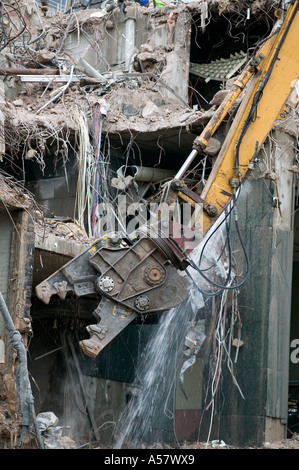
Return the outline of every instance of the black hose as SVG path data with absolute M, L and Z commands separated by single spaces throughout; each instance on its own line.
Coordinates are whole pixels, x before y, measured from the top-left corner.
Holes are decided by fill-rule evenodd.
M 239 284 L 233 285 L 228 285 L 230 278 L 231 280 L 232 264 L 232 257 L 230 237 L 230 222 L 228 225 L 227 220 L 228 217 L 231 213 L 232 209 L 236 207 L 237 198 L 240 196 L 240 190 L 238 196 L 234 195 L 233 198 L 233 204 L 228 213 L 218 226 L 214 230 L 210 235 L 206 241 L 201 252 L 199 263 L 198 267 L 194 262 L 189 260 L 190 266 L 194 269 L 210 284 L 218 288 L 220 290 L 210 293 L 206 292 L 199 288 L 188 271 L 186 270 L 187 275 L 189 276 L 196 286 L 196 287 L 203 295 L 210 296 L 215 296 L 223 292 L 223 290 L 234 290 L 239 288 L 244 285 L 247 281 L 249 277 L 250 273 L 250 262 L 248 254 L 242 237 L 240 231 L 238 223 L 237 217 L 235 217 L 235 222 L 237 234 L 245 257 L 247 267 L 246 274 L 244 278 Z M 225 284 L 219 284 L 213 281 L 206 276 L 203 272 L 207 270 L 207 269 L 201 270 L 200 266 L 204 250 L 205 250 L 208 242 L 216 231 L 217 231 L 225 220 L 227 227 L 227 240 L 225 246 L 228 242 L 229 250 L 229 272 L 227 276 Z M 210 269 L 214 266 L 212 265 L 208 269 Z M 223 253 L 224 249 L 220 252 Z

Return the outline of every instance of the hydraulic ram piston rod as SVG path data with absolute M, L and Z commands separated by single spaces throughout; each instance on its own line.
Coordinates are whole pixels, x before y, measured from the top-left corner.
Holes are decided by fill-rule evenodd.
M 175 179 L 180 179 L 184 174 L 198 153 L 206 148 L 211 138 L 227 114 L 229 110 L 245 87 L 249 80 L 256 71 L 258 66 L 264 57 L 263 53 L 268 45 L 267 43 L 260 51 L 257 57 L 252 58 L 249 62 L 239 78 L 235 82 L 230 93 L 225 98 L 204 129 L 200 136 L 196 137 L 193 143 L 193 150 L 175 176 Z
M 198 152 L 195 148 L 190 154 L 180 169 L 175 176 L 175 179 L 181 179 L 188 168 L 191 164 L 194 159 L 198 153 Z

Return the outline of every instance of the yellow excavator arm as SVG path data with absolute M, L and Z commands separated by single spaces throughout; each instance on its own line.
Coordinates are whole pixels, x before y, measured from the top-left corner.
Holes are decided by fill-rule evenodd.
M 203 208 L 203 220 L 202 235 L 204 236 L 223 212 L 234 199 L 236 192 L 244 180 L 248 169 L 277 119 L 283 119 L 285 115 L 285 103 L 299 75 L 299 0 L 290 2 L 286 12 L 282 11 L 276 29 L 249 61 L 247 66 L 235 82 L 231 90 L 201 134 L 194 141 L 192 151 L 170 184 L 166 200 L 170 203 L 180 199 L 194 205 L 199 202 Z M 190 263 L 189 251 L 172 236 L 166 237 L 151 237 L 146 234 L 134 241 L 109 239 L 98 240 L 82 254 L 72 260 L 51 276 L 36 287 L 36 296 L 47 304 L 54 293 L 63 299 L 70 290 L 78 296 L 96 293 L 101 299 L 95 313 L 99 323 L 86 327 L 92 338 L 82 341 L 80 345 L 84 352 L 93 357 L 139 314 L 157 313 L 168 310 L 182 302 L 188 295 L 188 287 L 177 271 L 187 269 Z M 244 95 L 218 157 L 200 196 L 188 188 L 184 182 L 184 176 L 198 153 L 203 153 L 211 138 L 241 93 Z
M 207 205 L 215 207 L 213 217 L 207 211 L 203 211 L 203 236 L 231 201 L 234 193 L 244 179 L 250 163 L 254 159 L 274 124 L 277 119 L 284 119 L 289 111 L 285 107 L 285 103 L 299 76 L 299 1 L 293 1 L 289 7 L 277 28 L 249 62 L 246 68 L 234 84 L 231 90 L 201 134 L 194 141 L 193 150 L 180 170 L 176 174 L 176 179 L 181 179 L 191 164 L 198 152 L 203 152 L 209 141 L 218 128 L 237 98 L 247 85 L 242 101 L 207 181 L 201 194 L 201 198 Z M 184 194 L 180 191 L 178 195 L 184 199 Z

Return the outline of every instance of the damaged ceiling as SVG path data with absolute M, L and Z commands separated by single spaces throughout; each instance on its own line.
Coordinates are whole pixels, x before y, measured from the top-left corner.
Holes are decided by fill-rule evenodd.
M 43 159 L 47 153 L 58 159 L 67 159 L 69 146 L 75 143 L 77 127 L 71 113 L 79 107 L 90 120 L 92 104 L 103 98 L 107 107 L 107 117 L 103 122 L 103 131 L 115 147 L 125 153 L 127 144 L 138 152 L 138 147 L 156 155 L 154 164 L 159 166 L 161 155 L 167 151 L 172 160 L 178 158 L 183 148 L 188 148 L 197 132 L 206 121 L 202 108 L 210 100 L 203 101 L 193 108 L 190 101 L 191 90 L 188 86 L 189 60 L 184 49 L 189 33 L 183 25 L 186 19 L 194 23 L 198 37 L 193 44 L 193 48 L 202 35 L 206 44 L 206 34 L 212 34 L 212 23 L 219 18 L 224 20 L 228 39 L 232 39 L 232 23 L 245 37 L 236 37 L 234 42 L 247 51 L 248 45 L 248 35 L 245 39 L 246 23 L 253 22 L 256 30 L 256 22 L 268 22 L 271 27 L 275 2 L 258 1 L 250 2 L 221 1 L 199 2 L 168 6 L 164 9 L 147 9 L 133 2 L 127 2 L 127 17 L 122 16 L 118 8 L 107 10 L 74 9 L 67 15 L 60 13 L 53 14 L 48 6 L 37 8 L 33 0 L 20 5 L 19 9 L 8 4 L 2 7 L 4 17 L 1 62 L 1 71 L 5 93 L 2 109 L 5 122 L 5 134 L 2 139 L 6 145 L 4 163 L 21 167 L 20 158 L 34 161 L 43 168 Z M 143 23 L 147 34 L 138 33 L 135 45 L 130 51 L 131 61 L 128 69 L 126 61 L 125 42 L 116 32 L 115 23 L 124 24 L 127 18 Z M 183 79 L 181 83 L 169 83 L 170 75 L 175 69 Z M 87 58 L 92 68 L 86 69 Z M 111 63 L 111 55 L 115 57 L 115 64 Z M 202 44 L 196 50 L 201 54 Z M 175 43 L 172 41 L 175 27 Z M 107 44 L 110 55 L 107 59 Z M 26 139 L 26 150 L 22 145 Z M 197 16 L 202 19 L 197 24 Z M 19 178 L 23 177 L 21 168 Z M 214 19 L 213 14 L 219 15 Z
M 66 4 L 67 12 L 54 12 L 50 4 L 39 5 L 33 0 L 24 2 L 2 4 L 3 17 L 0 71 L 2 81 L 1 110 L 2 169 L 26 184 L 28 189 L 32 191 L 32 182 L 39 178 L 58 176 L 67 180 L 73 178 L 74 167 L 82 157 L 82 131 L 93 138 L 88 151 L 96 152 L 95 133 L 99 132 L 105 160 L 111 163 L 108 179 L 115 177 L 118 168 L 124 165 L 132 165 L 177 170 L 184 161 L 195 138 L 202 130 L 227 92 L 234 78 L 241 69 L 255 45 L 270 33 L 277 2 L 261 1 L 206 1 L 171 4 L 161 8 L 145 8 L 134 2 L 127 2 L 125 15 L 114 2 L 105 2 L 94 8 Z M 212 139 L 205 154 L 212 158 L 217 155 L 221 145 L 221 140 Z M 94 129 L 99 106 L 102 114 L 100 129 Z M 199 162 L 192 177 L 198 177 Z M 225 64 L 225 72 L 218 67 Z

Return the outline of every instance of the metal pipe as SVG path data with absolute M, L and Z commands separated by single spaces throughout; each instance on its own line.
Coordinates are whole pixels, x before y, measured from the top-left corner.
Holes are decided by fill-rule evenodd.
M 106 78 L 91 66 L 85 59 L 81 58 L 80 58 L 77 64 L 77 68 L 81 69 L 84 73 L 85 72 L 88 77 L 90 77 L 101 80 L 105 80 L 106 82 Z
M 190 154 L 180 169 L 175 176 L 175 179 L 181 179 L 185 172 L 191 164 L 194 159 L 198 153 L 198 151 L 194 149 Z
M 21 67 L 23 68 L 1 68 L 0 71 L 0 76 L 13 75 L 56 75 L 60 72 L 56 69 L 47 68 L 45 69 L 28 69 Z
M 125 30 L 125 67 L 127 71 L 130 71 L 131 61 L 132 63 L 132 58 L 134 54 L 135 44 L 135 19 L 131 18 L 126 19 Z
M 132 176 L 135 181 L 150 182 L 158 182 L 169 178 L 173 178 L 174 174 L 174 171 L 165 169 L 147 167 L 132 165 L 134 166 L 127 166 L 123 165 L 125 166 L 120 167 L 117 173 L 118 177 L 124 178 L 127 176 Z

